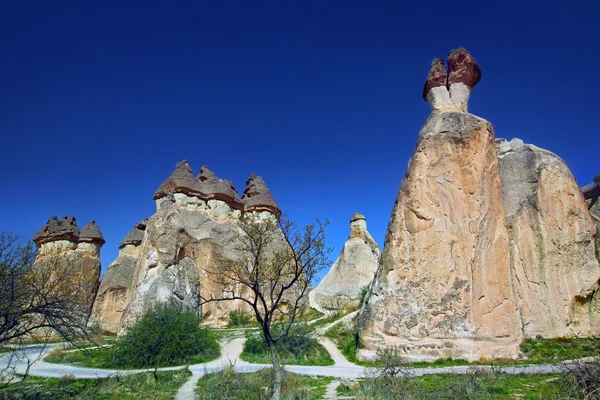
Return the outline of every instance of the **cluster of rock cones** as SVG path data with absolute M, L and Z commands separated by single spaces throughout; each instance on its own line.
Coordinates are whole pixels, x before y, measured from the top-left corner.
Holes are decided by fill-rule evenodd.
M 434 60 L 422 94 L 433 110 L 420 133 L 394 206 L 382 253 L 366 228 L 366 218 L 358 213 L 352 216 L 349 237 L 339 257 L 325 278 L 310 294 L 310 305 L 326 313 L 357 306 L 365 289 L 369 290 L 359 315 L 358 357 L 362 359 L 374 359 L 379 349 L 396 348 L 415 361 L 449 357 L 469 359 L 517 356 L 521 338 L 600 335 L 600 268 L 598 260 L 600 213 L 600 174 L 591 185 L 580 188 L 563 160 L 553 153 L 517 140 L 496 139 L 491 123 L 467 112 L 470 94 L 482 76 L 474 57 L 462 47 L 448 54 L 448 68 L 441 59 Z M 228 312 L 243 306 L 238 303 L 198 305 L 199 294 L 206 298 L 221 291 L 208 277 L 208 272 L 217 260 L 238 257 L 231 245 L 239 217 L 247 212 L 278 218 L 282 212 L 262 179 L 252 174 L 241 199 L 230 181 L 219 179 L 205 166 L 196 177 L 186 161 L 181 162 L 153 196 L 158 208 L 153 216 L 137 223 L 120 245 L 119 257 L 110 265 L 96 293 L 91 319 L 106 331 L 120 333 L 153 304 L 174 299 L 199 310 L 208 324 L 226 324 Z M 42 256 L 51 246 L 73 251 L 86 249 L 97 258 L 103 238 L 96 224 L 87 224 L 80 234 L 73 218 L 52 218 L 34 239 Z M 99 260 L 92 279 L 99 279 Z

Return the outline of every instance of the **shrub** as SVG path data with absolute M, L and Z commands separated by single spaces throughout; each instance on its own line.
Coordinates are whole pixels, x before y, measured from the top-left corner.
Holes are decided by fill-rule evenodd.
M 251 315 L 240 310 L 234 310 L 229 313 L 229 324 L 227 324 L 231 327 L 241 327 L 249 325 L 251 322 Z
M 358 308 L 359 309 L 361 308 L 364 303 L 365 300 L 369 290 L 369 286 L 365 286 L 361 288 L 360 298 L 360 302 Z
M 219 354 L 219 346 L 214 336 L 208 329 L 200 327 L 200 319 L 193 312 L 186 309 L 178 303 L 171 302 L 158 305 L 148 311 L 137 321 L 115 345 L 112 354 L 114 365 L 122 367 L 152 367 L 178 365 L 189 363 L 197 363 L 216 358 Z
M 596 400 L 600 399 L 600 361 L 597 360 L 592 362 L 578 362 L 571 364 L 566 364 L 563 370 L 560 382 L 564 391 L 569 394 L 569 398 L 578 399 L 585 399 Z

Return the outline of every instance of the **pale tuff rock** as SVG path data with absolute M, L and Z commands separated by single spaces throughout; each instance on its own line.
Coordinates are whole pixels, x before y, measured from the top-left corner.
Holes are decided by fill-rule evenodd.
M 553 153 L 515 139 L 509 142 L 503 139 L 498 139 L 499 168 L 502 181 L 502 197 L 510 239 L 513 280 L 524 337 L 554 337 L 598 334 L 600 328 L 590 320 L 592 295 L 597 291 L 600 278 L 600 268 L 595 253 L 594 237 L 597 232 L 580 189 L 565 162 Z
M 63 288 L 71 286 L 71 290 L 78 291 L 81 295 L 79 299 L 88 306 L 90 311 L 95 298 L 99 283 L 101 269 L 100 258 L 100 250 L 105 241 L 99 228 L 94 221 L 89 222 L 80 233 L 74 216 L 65 216 L 59 219 L 55 215 L 35 234 L 33 239 L 38 249 L 35 265 L 38 268 L 48 269 L 48 279 L 67 280 L 61 287 Z
M 233 260 L 240 257 L 232 244 L 239 233 L 238 222 L 243 213 L 250 212 L 260 218 L 277 218 L 281 212 L 261 177 L 254 175 L 250 177 L 243 199 L 239 197 L 231 181 L 218 178 L 208 167 L 203 166 L 198 177 L 194 176 L 188 163 L 182 160 L 171 175 L 160 187 L 154 195 L 158 211 L 145 222 L 145 230 L 141 236 L 139 230 L 131 232 L 123 242 L 139 245 L 131 287 L 131 296 L 126 305 L 117 328 L 119 334 L 138 319 L 141 314 L 157 303 L 172 300 L 179 302 L 196 311 L 204 317 L 204 323 L 211 325 L 224 325 L 228 323 L 229 312 L 235 309 L 245 309 L 245 305 L 238 301 L 201 304 L 203 299 L 223 297 L 224 288 L 215 283 L 214 271 L 222 260 Z
M 500 181 L 493 128 L 489 122 L 468 113 L 448 110 L 463 110 L 463 106 L 454 108 L 435 107 L 421 131 L 393 209 L 378 270 L 359 317 L 358 357 L 363 360 L 376 357 L 378 349 L 398 348 L 408 360 L 429 360 L 448 357 L 475 360 L 485 357 L 517 357 L 521 337 L 511 281 L 509 239 L 505 224 Z M 450 54 L 451 76 L 454 67 L 475 63 L 465 50 Z M 464 74 L 478 70 L 472 65 L 463 74 L 456 73 L 451 83 L 472 89 L 478 78 L 466 79 Z M 431 89 L 426 96 L 431 103 L 432 90 L 447 88 L 440 86 Z
M 335 313 L 347 309 L 356 308 L 359 304 L 363 288 L 367 288 L 372 281 L 379 262 L 380 249 L 367 230 L 365 217 L 357 212 L 352 217 L 350 223 L 350 234 L 338 258 L 318 286 L 309 293 L 310 306 L 324 313 Z
M 137 223 L 122 242 L 119 247 L 119 255 L 111 264 L 101 281 L 93 307 L 90 325 L 96 325 L 105 332 L 116 333 L 123 313 L 131 298 L 133 281 L 137 263 L 141 250 L 141 245 L 143 240 L 146 227 L 146 219 Z
M 472 55 L 465 48 L 461 48 L 450 51 L 448 55 L 448 69 L 447 71 L 443 61 L 437 58 L 432 61 L 429 74 L 424 87 L 423 94 L 423 98 L 430 103 L 432 111 L 437 111 L 441 112 L 450 111 L 454 111 L 467 112 L 470 93 L 479 81 L 482 75 L 478 65 Z

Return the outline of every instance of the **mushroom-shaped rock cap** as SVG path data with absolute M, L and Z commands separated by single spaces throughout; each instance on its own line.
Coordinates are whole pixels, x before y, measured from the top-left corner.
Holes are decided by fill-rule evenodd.
M 427 102 L 427 94 L 432 88 L 437 87 L 447 87 L 447 70 L 443 60 L 436 58 L 432 62 L 429 72 L 428 77 L 425 83 L 422 95 L 423 99 Z
M 243 204 L 232 182 L 228 180 L 219 178 L 206 166 L 201 166 L 200 173 L 197 178 L 199 191 L 204 196 L 206 200 L 215 199 L 224 201 L 234 208 L 243 209 Z
M 87 223 L 81 231 L 80 237 L 80 241 L 85 242 L 91 242 L 98 243 L 101 245 L 105 243 L 104 237 L 103 237 L 102 233 L 94 220 Z
M 128 245 L 139 246 L 142 242 L 145 233 L 147 220 L 146 218 L 145 220 L 139 221 L 126 236 L 123 241 L 119 245 L 120 249 Z
M 189 194 L 196 191 L 197 182 L 191 168 L 190 167 L 187 160 L 184 160 L 177 163 L 175 169 L 171 175 L 163 182 L 155 193 L 153 198 L 156 200 L 160 198 L 165 197 L 170 193 L 176 193 L 176 192 Z
M 241 201 L 244 203 L 244 211 L 261 211 L 265 210 L 273 213 L 278 217 L 280 216 L 281 212 L 278 205 L 274 199 L 270 191 L 261 177 L 253 173 L 246 182 L 246 187 Z
M 357 212 L 355 212 L 352 216 L 350 221 L 351 223 L 356 221 L 359 220 L 365 220 L 366 222 L 366 217 L 363 215 Z
M 42 228 L 36 232 L 32 240 L 39 246 L 44 243 L 59 240 L 79 241 L 79 229 L 76 223 L 75 217 L 71 216 L 64 216 L 59 219 L 55 216 L 52 216 Z
M 481 71 L 474 58 L 467 50 L 462 47 L 452 50 L 448 53 L 448 66 L 449 70 L 448 83 L 448 87 L 454 83 L 463 83 L 471 89 L 479 82 L 482 76 Z

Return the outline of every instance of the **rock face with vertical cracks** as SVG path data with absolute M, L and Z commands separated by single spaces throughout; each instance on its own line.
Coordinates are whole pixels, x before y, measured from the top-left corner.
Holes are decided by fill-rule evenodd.
M 511 286 L 509 238 L 505 223 L 497 157 L 492 124 L 478 117 L 461 111 L 434 110 L 419 134 L 418 141 L 399 191 L 390 220 L 380 263 L 372 287 L 359 316 L 359 332 L 358 357 L 363 360 L 376 357 L 377 349 L 398 348 L 406 358 L 412 360 L 429 360 L 448 357 L 476 360 L 482 357 L 516 357 L 521 339 L 513 291 Z
M 564 161 L 555 154 L 532 145 L 525 144 L 519 139 L 510 140 L 497 139 L 500 173 L 503 188 L 502 197 L 511 244 L 511 260 L 515 292 L 524 336 L 535 337 L 587 336 L 600 334 L 594 297 L 597 291 L 600 278 L 600 267 L 597 260 L 594 238 L 597 234 L 597 229 L 581 190 Z
M 356 213 L 352 217 L 350 223 L 350 234 L 338 258 L 318 286 L 309 293 L 310 306 L 324 313 L 336 313 L 344 310 L 356 308 L 360 303 L 362 290 L 368 287 L 372 281 L 378 265 L 380 254 L 380 249 L 367 230 L 366 219 L 363 215 Z

